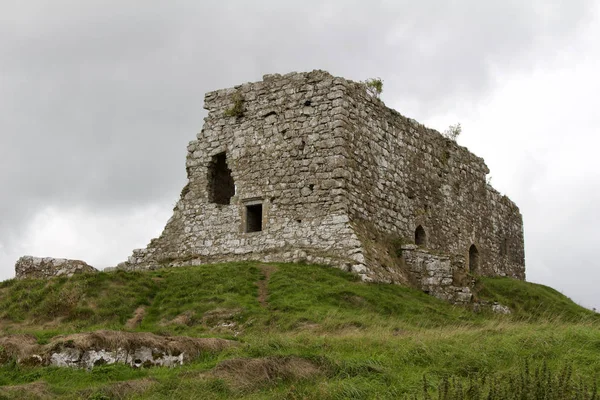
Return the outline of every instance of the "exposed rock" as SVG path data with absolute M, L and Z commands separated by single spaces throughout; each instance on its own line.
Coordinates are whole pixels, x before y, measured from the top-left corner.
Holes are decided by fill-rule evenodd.
M 25 278 L 46 279 L 58 276 L 71 276 L 77 273 L 86 273 L 98 272 L 97 270 L 83 261 L 49 257 L 43 258 L 28 256 L 23 256 L 16 262 L 15 266 L 16 278 L 21 279 Z
M 195 338 L 180 336 L 160 336 L 149 333 L 141 332 L 99 331 L 95 332 L 75 334 L 55 337 L 47 345 L 38 345 L 34 336 L 16 335 L 0 337 L 0 364 L 14 358 L 19 364 L 32 365 L 84 368 L 89 369 L 99 365 L 121 363 L 136 367 L 165 366 L 171 367 L 181 365 L 194 359 L 204 352 L 216 352 L 235 345 L 234 341 L 215 338 Z
M 507 306 L 501 304 L 497 302 L 479 301 L 473 304 L 473 311 L 477 312 L 481 312 L 485 310 L 490 311 L 494 313 L 506 315 L 512 314 L 512 310 Z
M 73 367 L 90 369 L 95 366 L 107 364 L 121 363 L 136 367 L 163 366 L 172 367 L 184 364 L 183 353 L 177 355 L 151 348 L 143 346 L 130 351 L 120 348 L 113 350 L 83 350 L 67 347 L 56 351 L 51 354 L 49 365 L 59 367 Z
M 509 307 L 503 305 L 498 303 L 494 303 L 491 308 L 493 312 L 500 314 L 506 314 L 504 315 L 511 314 L 512 312 Z

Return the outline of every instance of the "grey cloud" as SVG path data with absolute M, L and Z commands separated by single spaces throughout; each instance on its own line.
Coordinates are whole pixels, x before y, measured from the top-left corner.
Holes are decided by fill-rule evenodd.
M 103 212 L 174 200 L 183 184 L 185 146 L 202 127 L 204 92 L 258 79 L 265 73 L 321 68 L 357 80 L 380 75 L 385 81 L 385 95 L 416 101 L 425 117 L 453 106 L 454 102 L 475 103 L 485 96 L 497 73 L 531 68 L 539 61 L 555 55 L 588 20 L 593 1 L 522 2 L 518 1 L 411 2 L 407 1 L 314 1 L 294 2 L 200 1 L 144 2 L 142 7 L 138 1 L 32 1 L 1 5 L 0 22 L 0 188 L 0 241 L 6 249 L 19 242 L 23 228 L 42 207 L 56 205 L 66 208 L 80 205 Z
M 600 176 L 588 176 L 584 185 L 576 179 L 563 183 L 553 191 L 549 190 L 543 193 L 543 198 L 532 196 L 522 207 L 523 212 L 529 217 L 524 220 L 530 230 L 526 232 L 526 253 L 529 264 L 528 278 L 560 289 L 588 307 L 600 308 L 600 297 L 597 290 L 597 284 L 600 280 L 600 270 L 597 263 L 597 251 L 598 235 L 597 218 L 598 214 L 597 207 L 600 202 Z M 528 241 L 527 236 L 537 239 Z

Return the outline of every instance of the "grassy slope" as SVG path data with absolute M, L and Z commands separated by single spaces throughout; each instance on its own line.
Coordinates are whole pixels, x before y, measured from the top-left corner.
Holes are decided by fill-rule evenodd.
M 99 367 L 90 372 L 62 369 L 21 367 L 11 363 L 0 367 L 0 386 L 45 382 L 42 394 L 72 398 L 339 398 L 400 398 L 414 395 L 423 396 L 423 386 L 433 391 L 449 377 L 467 386 L 486 376 L 506 382 L 521 379 L 526 361 L 533 369 L 547 366 L 549 375 L 544 386 L 549 387 L 552 379 L 560 380 L 562 368 L 571 368 L 584 384 L 591 386 L 600 370 L 600 319 L 597 314 L 581 308 L 559 293 L 544 286 L 504 279 L 480 279 L 477 296 L 482 300 L 497 301 L 514 309 L 513 316 L 499 316 L 484 312 L 479 314 L 447 304 L 414 290 L 392 285 L 362 284 L 352 275 L 330 268 L 306 265 L 276 264 L 277 269 L 268 282 L 268 307 L 261 307 L 257 299 L 257 281 L 263 278 L 259 263 L 239 263 L 169 269 L 144 273 L 103 273 L 49 281 L 7 281 L 0 284 L 0 334 L 25 333 L 35 335 L 42 344 L 56 334 L 102 329 L 126 329 L 126 323 L 138 307 L 145 307 L 145 316 L 136 330 L 167 334 L 226 337 L 240 341 L 243 345 L 220 354 L 209 354 L 189 365 L 174 369 L 157 368 L 136 370 L 122 366 Z M 227 375 L 210 374 L 221 361 L 234 358 L 251 358 L 280 362 L 293 359 L 307 360 L 320 371 L 306 379 L 293 379 L 303 374 L 272 371 L 266 379 L 255 377 L 243 386 Z M 24 392 L 0 390 L 0 398 L 21 398 Z M 237 370 L 239 376 L 250 372 Z

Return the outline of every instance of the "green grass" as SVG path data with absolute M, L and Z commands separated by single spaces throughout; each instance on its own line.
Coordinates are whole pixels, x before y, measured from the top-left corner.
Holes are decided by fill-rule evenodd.
M 478 296 L 483 300 L 496 301 L 511 308 L 515 317 L 525 320 L 546 320 L 555 318 L 565 321 L 578 321 L 589 319 L 596 322 L 600 321 L 599 314 L 578 305 L 571 300 L 554 289 L 543 285 L 503 278 L 485 278 L 481 277 L 478 281 Z
M 476 297 L 485 302 L 499 302 L 513 309 L 513 315 L 498 315 L 447 304 L 413 289 L 392 285 L 362 283 L 353 275 L 332 268 L 297 264 L 271 264 L 277 268 L 268 282 L 268 307 L 259 305 L 257 281 L 263 278 L 258 263 L 232 263 L 134 273 L 118 272 L 76 276 L 70 279 L 8 281 L 0 283 L 0 334 L 30 333 L 42 344 L 58 334 L 99 329 L 126 329 L 126 323 L 140 305 L 147 310 L 140 326 L 130 329 L 157 333 L 228 338 L 239 341 L 241 345 L 218 354 L 207 354 L 189 365 L 174 369 L 160 368 L 134 369 L 120 365 L 103 366 L 90 371 L 20 366 L 12 362 L 0 366 L 0 398 L 22 398 L 25 392 L 3 391 L 3 386 L 44 382 L 48 397 L 101 399 L 108 398 L 182 398 L 315 399 L 480 398 L 540 398 L 543 388 L 545 398 L 591 398 L 600 370 L 600 320 L 598 314 L 581 307 L 551 288 L 504 278 L 479 278 Z M 241 388 L 234 377 L 215 375 L 221 361 L 237 358 L 267 360 L 276 364 L 291 359 L 307 360 L 319 373 L 307 377 L 273 369 L 267 379 L 251 378 L 252 384 Z M 186 323 L 176 322 L 184 314 Z

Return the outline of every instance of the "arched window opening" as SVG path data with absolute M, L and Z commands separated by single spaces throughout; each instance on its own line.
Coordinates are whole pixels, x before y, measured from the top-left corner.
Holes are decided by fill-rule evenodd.
M 424 228 L 420 225 L 416 228 L 415 233 L 415 244 L 419 246 L 425 246 L 426 244 L 426 234 Z
M 479 268 L 479 261 L 480 263 L 479 253 L 475 245 L 474 244 L 470 246 L 469 253 L 469 272 L 472 273 L 477 273 Z
M 226 153 L 223 152 L 213 156 L 208 169 L 208 193 L 209 201 L 213 203 L 224 205 L 230 204 L 230 200 L 235 194 L 235 184 L 227 163 Z

